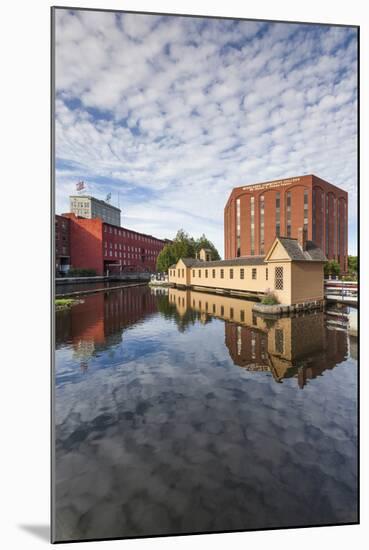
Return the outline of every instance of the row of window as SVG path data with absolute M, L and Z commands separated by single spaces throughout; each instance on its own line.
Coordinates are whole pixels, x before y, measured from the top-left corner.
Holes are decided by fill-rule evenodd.
M 155 257 L 141 256 L 138 254 L 133 254 L 110 250 L 108 252 L 105 248 L 105 257 L 110 257 L 127 259 L 132 260 L 140 260 L 141 262 L 145 262 L 149 263 L 155 261 Z
M 217 277 L 217 269 L 213 268 L 214 269 L 192 269 L 192 277 L 196 277 L 201 278 L 203 273 L 205 279 L 210 277 L 215 278 Z M 275 277 L 274 284 L 276 290 L 283 290 L 283 267 L 275 267 L 274 273 Z M 244 268 L 235 269 L 233 268 L 229 268 L 228 275 L 231 280 L 238 278 L 244 281 L 246 272 Z M 265 280 L 268 281 L 269 277 L 269 272 L 268 268 L 259 268 L 253 267 L 251 270 L 251 280 L 257 280 L 258 276 L 258 272 L 262 269 L 264 270 Z M 180 278 L 185 278 L 185 268 L 180 269 L 173 269 L 169 270 L 169 276 Z M 219 272 L 220 279 L 224 279 L 226 270 L 220 267 Z
M 65 255 L 69 252 L 68 251 L 67 247 L 64 247 L 64 245 L 61 249 L 58 247 L 55 248 L 55 253 L 56 255 L 60 254 Z
M 113 234 L 118 236 L 130 238 L 136 240 L 141 240 L 139 241 L 150 243 L 157 246 L 159 246 L 162 244 L 156 239 L 148 237 L 122 229 L 110 226 L 104 225 L 104 233 L 108 233 Z
M 265 200 L 264 195 L 261 195 L 259 199 L 259 232 L 260 238 L 259 253 L 263 255 L 265 252 L 264 220 L 265 216 Z M 255 197 L 251 196 L 250 199 L 250 225 L 249 229 L 250 239 L 250 251 L 251 255 L 255 255 Z M 238 258 L 241 254 L 241 249 L 240 245 L 241 239 L 241 210 L 240 199 L 236 199 L 236 255 Z M 281 234 L 281 201 L 280 192 L 277 190 L 275 197 L 275 233 L 277 237 Z M 292 195 L 289 190 L 286 194 L 286 236 L 291 237 L 291 225 Z M 304 190 L 304 226 L 307 230 L 308 224 L 308 190 Z
M 90 205 L 90 204 L 88 201 L 86 202 L 79 200 L 73 200 L 72 202 L 72 206 L 75 208 L 82 209 L 80 208 L 85 208 L 89 209 Z
M 313 241 L 316 241 L 329 257 L 338 255 L 342 245 L 345 247 L 345 233 L 344 228 L 346 224 L 346 204 L 343 198 L 338 199 L 329 191 L 326 195 L 323 190 L 317 189 L 313 189 L 313 214 L 312 235 Z M 319 223 L 317 223 L 317 216 L 318 208 L 320 212 Z
M 63 240 L 61 241 L 66 242 L 68 241 L 68 237 L 67 235 L 62 233 L 60 236 L 59 232 L 56 232 L 55 235 L 55 239 L 56 241 Z
M 122 250 L 126 250 L 130 252 L 139 252 L 156 257 L 158 255 L 158 251 L 157 250 L 145 249 L 140 247 L 136 247 L 120 243 L 115 243 L 109 242 L 109 248 L 112 248 Z M 104 240 L 104 246 L 106 250 L 108 247 L 108 242 Z
M 61 225 L 62 230 L 66 230 L 67 228 L 67 222 L 65 221 L 61 221 L 60 225 Z M 59 223 L 58 225 L 58 220 L 55 220 L 55 227 L 57 230 Z
M 169 270 L 169 274 L 174 277 L 177 275 L 178 278 L 185 278 L 185 271 L 182 267 L 182 269 L 174 270 L 176 269 Z M 218 271 L 214 268 L 210 270 L 206 269 L 205 268 L 204 273 L 205 278 L 210 277 L 209 272 L 212 274 L 212 278 L 216 278 L 216 271 Z M 239 279 L 245 279 L 245 269 L 240 267 L 239 274 Z M 202 270 L 200 269 L 197 270 L 193 269 L 192 272 L 192 276 L 196 278 L 196 270 L 198 273 L 198 277 L 201 278 L 202 274 Z M 252 268 L 251 278 L 255 280 L 257 279 L 257 268 Z M 229 270 L 229 278 L 234 280 L 235 271 L 232 267 Z M 219 271 L 220 273 L 220 278 L 224 279 L 225 271 L 222 267 Z M 265 277 L 268 281 L 268 268 L 265 268 Z

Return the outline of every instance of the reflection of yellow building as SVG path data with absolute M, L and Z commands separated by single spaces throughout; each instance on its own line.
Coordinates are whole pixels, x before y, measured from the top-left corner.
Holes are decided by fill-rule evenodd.
M 307 379 L 314 378 L 327 369 L 332 368 L 347 356 L 347 335 L 342 332 L 327 330 L 325 323 L 325 317 L 323 311 L 317 311 L 298 316 L 281 317 L 269 320 L 256 315 L 252 310 L 253 302 L 239 298 L 171 288 L 169 292 L 169 302 L 175 306 L 179 315 L 184 316 L 191 309 L 200 313 L 200 321 L 213 316 L 225 320 L 225 341 L 234 364 L 252 371 L 269 371 L 277 382 L 291 376 L 297 376 L 300 387 L 304 386 Z
M 239 257 L 232 260 L 214 261 L 208 261 L 209 255 L 204 249 L 200 252 L 200 259 L 182 258 L 174 265 L 169 268 L 169 282 L 176 286 L 196 288 L 227 293 L 253 295 L 258 298 L 270 290 L 275 294 L 280 304 L 285 305 L 299 305 L 321 303 L 324 299 L 324 279 L 323 268 L 326 258 L 320 249 L 310 241 L 306 241 L 306 233 L 302 229 L 298 239 L 282 237 L 277 237 L 266 256 Z

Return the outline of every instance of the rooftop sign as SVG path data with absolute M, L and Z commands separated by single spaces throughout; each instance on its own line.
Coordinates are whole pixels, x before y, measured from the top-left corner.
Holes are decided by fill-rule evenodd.
M 258 184 L 242 187 L 242 190 L 252 191 L 257 190 L 275 188 L 273 187 L 287 186 L 300 181 L 300 177 L 295 177 L 297 178 L 293 178 L 265 183 Z

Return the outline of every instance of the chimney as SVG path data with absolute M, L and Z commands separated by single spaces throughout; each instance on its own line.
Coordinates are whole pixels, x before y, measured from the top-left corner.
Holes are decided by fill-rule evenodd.
M 302 249 L 302 250 L 306 250 L 307 232 L 306 228 L 299 228 L 298 231 L 298 243 Z

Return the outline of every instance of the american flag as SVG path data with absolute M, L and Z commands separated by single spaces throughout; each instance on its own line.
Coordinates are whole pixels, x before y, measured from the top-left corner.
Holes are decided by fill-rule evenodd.
M 76 185 L 77 191 L 83 191 L 81 190 L 85 189 L 85 183 L 83 181 L 79 181 Z

